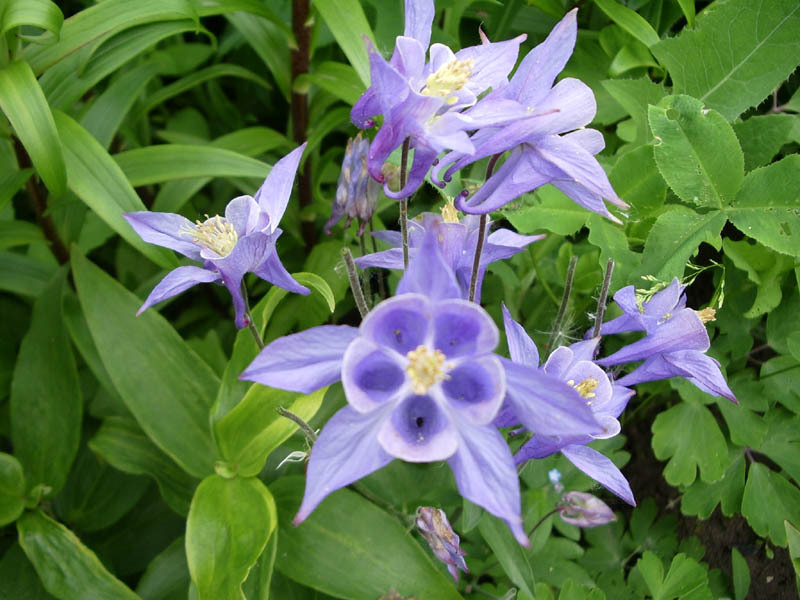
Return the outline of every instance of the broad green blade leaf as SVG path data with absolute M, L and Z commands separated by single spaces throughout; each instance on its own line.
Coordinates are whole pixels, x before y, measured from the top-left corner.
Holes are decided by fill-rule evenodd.
M 0 175 L 0 210 L 2 210 L 11 199 L 16 192 L 25 184 L 30 176 L 34 173 L 34 169 L 30 168 L 13 171 Z
M 346 128 L 350 128 L 350 109 L 345 107 L 339 107 L 329 111 L 317 122 L 308 138 L 308 145 L 301 165 L 304 164 L 306 158 L 317 148 L 321 145 L 323 139 L 331 132 L 342 126 Z
M 590 215 L 585 209 L 577 204 L 555 187 L 547 185 L 536 190 L 535 194 L 527 194 L 522 197 L 529 206 L 516 210 L 507 208 L 503 210 L 503 214 L 520 233 L 529 234 L 540 231 L 544 229 L 560 235 L 571 235 L 582 229 Z
M 225 15 L 261 59 L 271 72 L 276 83 L 288 102 L 290 96 L 290 86 L 288 32 L 271 21 L 263 17 L 243 12 L 235 12 Z
M 521 592 L 528 593 L 532 599 L 534 596 L 535 582 L 532 568 L 528 559 L 527 549 L 522 548 L 503 521 L 485 512 L 479 523 L 479 531 L 508 576 Z
M 58 6 L 49 0 L 7 0 L 0 21 L 0 34 L 4 34 L 17 27 L 28 26 L 38 27 L 50 32 L 57 38 L 64 18 L 62 13 Z M 36 39 L 35 35 L 32 39 Z
M 677 0 L 678 3 L 686 19 L 689 28 L 694 28 L 695 24 L 695 18 L 696 14 L 695 7 L 695 0 Z
M 776 546 L 787 547 L 787 537 L 784 522 L 800 523 L 800 490 L 784 477 L 760 463 L 752 463 L 749 468 L 747 481 L 742 502 L 741 512 L 753 530 L 760 536 L 769 538 Z
M 277 519 L 275 502 L 269 491 L 260 480 L 254 477 L 226 479 L 214 474 L 202 481 L 195 494 L 187 521 L 186 552 L 191 578 L 197 589 L 199 600 L 241 600 L 243 596 L 241 586 L 252 566 L 256 563 L 276 525 Z
M 0 527 L 13 522 L 22 514 L 25 504 L 26 485 L 22 467 L 17 459 L 12 455 L 0 452 Z
M 20 544 L 37 571 L 41 580 L 48 592 L 63 600 L 73 600 L 77 598 L 104 598 L 120 600 L 139 600 L 137 595 L 110 573 L 106 569 L 94 553 L 81 542 L 70 530 L 39 511 L 23 514 L 17 522 Z
M 52 113 L 43 93 L 28 63 L 19 60 L 0 69 L 0 108 L 8 119 L 14 131 L 30 157 L 32 163 L 45 184 L 54 195 L 61 195 L 66 188 L 67 177 L 64 158 L 61 149 L 61 144 Z
M 738 549 L 734 547 L 731 551 L 731 559 L 733 576 L 734 600 L 746 600 L 747 595 L 749 590 L 751 581 L 750 576 L 750 571 L 747 562 Z M 789 523 L 785 522 L 788 532 Z
M 146 210 L 146 208 L 121 170 L 99 143 L 75 121 L 63 113 L 56 111 L 55 118 L 62 139 L 68 171 L 68 187 L 107 224 L 118 233 L 129 243 L 161 267 L 170 268 L 177 266 L 177 261 L 173 253 L 165 249 L 143 242 L 123 218 L 122 213 Z
M 151 561 L 146 570 L 139 580 L 135 591 L 142 600 L 172 600 L 178 598 L 185 600 L 190 581 L 185 549 L 185 541 L 182 535 Z
M 189 0 L 138 0 L 134 3 L 127 0 L 107 0 L 80 11 L 65 21 L 62 26 L 59 41 L 49 46 L 29 45 L 23 55 L 30 64 L 34 72 L 41 73 L 55 63 L 79 49 L 97 39 L 141 24 L 164 21 L 189 19 L 199 24 L 196 12 Z
M 782 83 L 800 62 L 800 45 L 797 40 L 800 29 L 800 4 L 795 0 L 731 0 L 713 3 L 698 16 L 696 29 L 685 30 L 675 38 L 663 40 L 651 48 L 656 57 L 667 67 L 674 84 L 674 93 L 688 94 L 697 98 L 709 108 L 719 111 L 727 120 L 732 121 L 750 107 L 755 106 Z
M 14 220 L 9 221 L 0 221 L 0 249 L 4 249 L 44 241 L 44 237 L 40 228 L 32 223 L 26 221 Z
M 289 47 L 295 47 L 296 45 L 293 34 L 289 26 L 285 23 L 283 19 L 267 6 L 258 0 L 193 0 L 199 16 L 202 17 L 214 15 L 227 14 L 233 12 L 248 12 L 266 19 L 279 28 L 286 37 L 289 42 Z
M 23 466 L 29 487 L 44 483 L 55 494 L 63 487 L 79 446 L 82 417 L 82 401 L 78 375 L 68 334 L 62 319 L 61 302 L 67 271 L 64 267 L 53 278 L 36 301 L 31 326 L 21 345 L 12 383 L 10 404 L 11 422 L 11 436 L 15 454 Z
M 127 406 L 149 438 L 190 474 L 200 478 L 212 471 L 216 454 L 209 430 L 208 411 L 220 382 L 211 370 L 185 343 L 173 328 L 154 310 L 147 311 L 139 317 L 135 315 L 142 301 L 73 249 L 73 272 L 78 295 L 94 341 L 114 385 Z
M 294 527 L 291 522 L 300 504 L 304 482 L 302 477 L 284 477 L 274 483 L 271 488 L 278 507 L 280 549 L 276 561 L 276 568 L 291 579 L 335 597 L 351 600 L 373 600 L 393 590 L 404 597 L 412 596 L 420 600 L 457 600 L 461 597 L 453 586 L 444 569 L 434 565 L 431 558 L 410 535 L 405 526 L 356 493 L 344 489 L 331 494 L 300 526 Z
M 365 36 L 375 45 L 375 38 L 364 13 L 361 3 L 357 0 L 316 0 L 315 6 L 339 45 L 365 86 L 369 86 L 370 78 L 369 58 L 363 38 Z M 402 33 L 402 27 L 398 27 L 398 36 Z
M 332 94 L 343 100 L 349 105 L 353 105 L 365 91 L 365 86 L 351 65 L 330 61 L 326 61 L 315 67 L 312 73 L 305 74 L 298 77 L 295 83 L 295 87 L 303 87 L 312 84 L 317 85 Z
M 800 187 L 800 155 L 792 154 L 778 162 L 753 171 L 747 175 L 740 191 L 735 200 L 727 210 L 728 218 L 741 231 L 775 251 L 794 256 L 800 256 L 800 215 L 798 211 L 797 191 Z
M 33 566 L 26 556 L 19 544 L 15 541 L 11 547 L 7 550 L 0 560 L 0 598 L 24 600 L 52 600 L 53 596 L 46 592 Z
M 250 177 L 265 179 L 272 167 L 258 160 L 227 150 L 210 146 L 195 146 L 171 144 L 166 144 L 136 149 L 114 155 L 114 159 L 133 187 L 147 185 L 171 180 L 205 176 L 218 177 Z
M 104 420 L 102 425 L 89 442 L 89 447 L 115 468 L 127 473 L 147 475 L 155 479 L 166 503 L 176 512 L 181 515 L 188 514 L 190 502 L 198 481 L 185 473 L 174 461 L 151 442 L 135 422 L 123 417 L 111 417 Z
M 695 481 L 698 467 L 702 481 L 709 483 L 717 481 L 722 477 L 728 464 L 728 452 L 725 439 L 714 417 L 704 405 L 682 402 L 659 414 L 652 425 L 652 445 L 656 459 L 669 461 L 664 470 L 664 478 L 673 486 L 688 485 Z
M 52 266 L 41 261 L 15 252 L 0 251 L 0 290 L 7 291 L 24 296 L 37 297 L 50 279 L 55 271 Z
M 636 126 L 636 136 L 634 141 L 643 144 L 652 138 L 648 121 L 648 105 L 656 105 L 665 95 L 664 87 L 653 82 L 647 77 L 639 79 L 615 79 L 602 81 L 603 88 L 623 107 L 633 120 Z
M 648 47 L 652 46 L 660 41 L 658 34 L 646 19 L 633 10 L 621 4 L 616 0 L 594 0 L 594 2 L 609 18 L 637 39 Z
M 667 187 L 656 166 L 652 146 L 646 145 L 621 155 L 609 174 L 609 179 L 614 189 L 621 198 L 631 205 L 631 222 L 651 218 L 665 203 Z
M 216 440 L 222 456 L 236 469 L 236 473 L 242 477 L 255 476 L 262 470 L 268 456 L 297 430 L 298 426 L 294 422 L 279 415 L 276 410 L 281 407 L 289 410 L 307 422 L 315 415 L 323 400 L 327 387 L 308 395 L 280 390 L 256 384 L 252 386 L 243 399 L 215 425 Z
M 719 208 L 733 200 L 740 188 L 744 177 L 744 158 L 733 129 L 720 114 L 713 110 L 704 110 L 702 102 L 688 96 L 669 96 L 654 106 L 649 107 L 649 123 L 656 140 L 654 150 L 656 162 L 663 177 L 675 193 L 684 201 L 698 206 Z
M 274 566 L 278 545 L 278 533 L 276 528 L 270 538 L 267 545 L 256 563 L 250 571 L 242 587 L 247 600 L 269 600 L 271 588 L 272 577 L 274 573 Z M 279 598 L 276 594 L 273 598 Z
M 690 258 L 696 254 L 700 243 L 707 242 L 717 249 L 721 247 L 720 233 L 726 221 L 724 212 L 712 211 L 702 215 L 682 206 L 676 206 L 671 210 L 663 213 L 656 221 L 652 228 L 645 244 L 641 266 L 636 273 L 640 275 L 652 275 L 662 281 L 669 281 L 674 277 L 682 277 L 686 265 Z

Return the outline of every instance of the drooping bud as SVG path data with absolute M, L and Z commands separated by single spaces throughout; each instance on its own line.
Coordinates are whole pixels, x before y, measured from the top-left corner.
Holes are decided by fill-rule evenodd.
M 589 493 L 573 491 L 564 494 L 559 510 L 560 516 L 566 522 L 581 527 L 589 528 L 604 525 L 617 519 L 612 510 L 601 500 Z
M 446 564 L 449 571 L 457 582 L 459 578 L 458 573 L 459 569 L 467 573 L 469 572 L 464 559 L 465 553 L 459 546 L 460 542 L 459 536 L 454 532 L 448 521 L 446 514 L 442 510 L 431 507 L 418 507 L 416 525 L 437 558 Z
M 324 227 L 325 232 L 329 234 L 331 227 L 344 216 L 347 220 L 347 227 L 353 218 L 357 218 L 362 223 L 357 234 L 362 235 L 365 226 L 372 216 L 377 206 L 377 199 L 380 185 L 369 176 L 367 169 L 367 157 L 369 150 L 369 140 L 359 133 L 356 138 L 351 138 L 348 142 L 337 186 L 336 196 L 333 204 L 332 215 Z

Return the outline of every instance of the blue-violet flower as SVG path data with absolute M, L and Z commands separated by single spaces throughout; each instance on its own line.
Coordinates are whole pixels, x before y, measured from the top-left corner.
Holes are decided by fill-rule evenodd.
M 325 233 L 330 233 L 330 228 L 344 216 L 347 218 L 345 227 L 349 226 L 351 220 L 356 217 L 360 222 L 358 235 L 362 234 L 365 226 L 376 210 L 380 186 L 369 174 L 367 170 L 367 157 L 370 145 L 369 139 L 364 137 L 360 131 L 357 136 L 348 140 L 342 167 L 338 181 L 331 217 L 324 227 Z
M 421 507 L 417 508 L 416 524 L 418 529 L 428 543 L 431 549 L 437 558 L 447 565 L 448 570 L 457 582 L 459 578 L 459 569 L 467 573 L 469 572 L 464 557 L 465 553 L 460 547 L 460 538 L 453 530 L 443 510 L 431 507 Z

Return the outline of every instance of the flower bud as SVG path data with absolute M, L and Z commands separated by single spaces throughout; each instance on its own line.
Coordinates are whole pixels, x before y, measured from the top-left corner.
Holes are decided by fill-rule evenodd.
M 353 218 L 359 219 L 361 223 L 358 234 L 362 234 L 366 224 L 375 212 L 380 185 L 370 177 L 367 171 L 367 158 L 369 150 L 369 140 L 365 138 L 359 133 L 357 137 L 348 140 L 346 151 L 338 181 L 336 195 L 333 205 L 331 217 L 324 227 L 325 232 L 329 234 L 332 226 L 345 216 L 347 227 Z
M 573 491 L 562 495 L 562 503 L 559 508 L 560 516 L 566 522 L 581 527 L 594 527 L 606 524 L 617 519 L 612 510 L 601 500 L 589 493 Z
M 458 581 L 458 569 L 469 572 L 463 557 L 465 553 L 459 548 L 460 538 L 452 529 L 443 510 L 430 507 L 418 507 L 416 525 L 437 558 L 446 564 L 449 571 L 456 581 Z

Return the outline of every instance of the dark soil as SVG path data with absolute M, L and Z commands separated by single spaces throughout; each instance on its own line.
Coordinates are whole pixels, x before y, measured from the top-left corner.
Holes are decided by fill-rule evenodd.
M 712 569 L 720 569 L 730 581 L 732 576 L 731 561 L 731 549 L 736 547 L 747 561 L 750 571 L 751 581 L 747 600 L 794 600 L 798 598 L 794 572 L 787 548 L 771 547 L 774 554 L 772 560 L 766 555 L 764 540 L 754 533 L 742 516 L 725 517 L 718 506 L 707 521 L 683 515 L 680 511 L 680 491 L 666 483 L 662 473 L 665 465 L 654 457 L 651 445 L 652 414 L 625 425 L 625 430 L 628 437 L 627 449 L 631 452 L 632 459 L 624 469 L 637 498 L 652 497 L 658 506 L 661 515 L 672 513 L 678 520 L 678 536 L 680 540 L 693 536 L 698 537 L 707 551 L 703 559 Z

